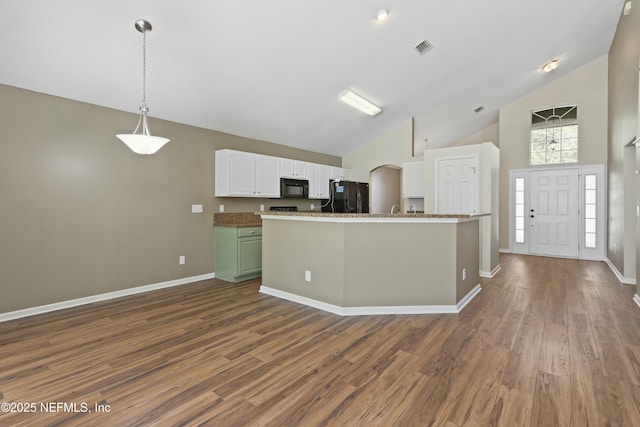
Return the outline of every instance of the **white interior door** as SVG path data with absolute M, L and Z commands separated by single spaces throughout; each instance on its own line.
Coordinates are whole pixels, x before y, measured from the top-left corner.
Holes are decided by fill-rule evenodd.
M 475 155 L 474 157 L 438 159 L 437 164 L 437 188 L 438 192 L 437 197 L 437 212 L 441 214 L 468 214 L 477 212 L 477 181 L 478 159 Z
M 580 253 L 579 246 L 580 221 L 579 212 L 579 169 L 552 170 L 530 171 L 530 178 L 529 220 L 530 232 L 529 250 L 531 254 L 573 257 L 579 257 Z

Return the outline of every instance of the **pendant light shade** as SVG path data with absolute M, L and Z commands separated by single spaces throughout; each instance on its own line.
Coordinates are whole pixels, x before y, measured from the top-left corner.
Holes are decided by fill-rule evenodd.
M 135 153 L 144 155 L 153 154 L 170 141 L 168 138 L 153 136 L 150 133 L 148 125 L 148 108 L 146 104 L 146 32 L 151 31 L 152 27 L 148 21 L 140 19 L 136 21 L 135 28 L 143 34 L 143 96 L 140 108 L 140 117 L 137 125 L 132 134 L 121 134 L 115 135 L 123 142 Z
M 154 136 L 150 135 L 134 134 L 118 134 L 117 137 L 122 141 L 134 152 L 138 154 L 148 155 L 156 153 L 160 148 L 170 141 L 168 138 Z

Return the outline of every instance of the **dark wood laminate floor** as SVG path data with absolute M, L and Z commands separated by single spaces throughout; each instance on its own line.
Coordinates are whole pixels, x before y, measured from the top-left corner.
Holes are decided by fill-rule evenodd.
M 25 404 L 36 403 L 35 412 L 20 413 L 0 412 L 0 425 L 103 425 L 334 426 L 489 426 L 640 426 L 640 309 L 632 300 L 633 288 L 620 285 L 604 263 L 512 255 L 501 256 L 502 271 L 493 279 L 482 281 L 483 291 L 460 315 L 425 315 L 341 317 L 258 293 L 259 281 L 231 284 L 214 280 L 152 292 L 0 324 L 0 403 L 25 411 Z M 102 405 L 103 412 L 95 412 L 95 404 Z

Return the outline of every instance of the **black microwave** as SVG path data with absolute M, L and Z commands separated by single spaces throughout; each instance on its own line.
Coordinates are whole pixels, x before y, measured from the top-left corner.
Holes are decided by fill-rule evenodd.
M 308 199 L 308 180 L 293 179 L 287 178 L 280 178 L 280 198 L 301 198 Z

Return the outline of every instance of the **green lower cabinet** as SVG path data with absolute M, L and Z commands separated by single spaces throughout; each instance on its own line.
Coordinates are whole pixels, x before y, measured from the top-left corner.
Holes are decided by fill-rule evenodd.
M 232 282 L 236 282 L 261 276 L 262 266 L 262 227 L 215 227 L 215 272 L 216 278 Z

